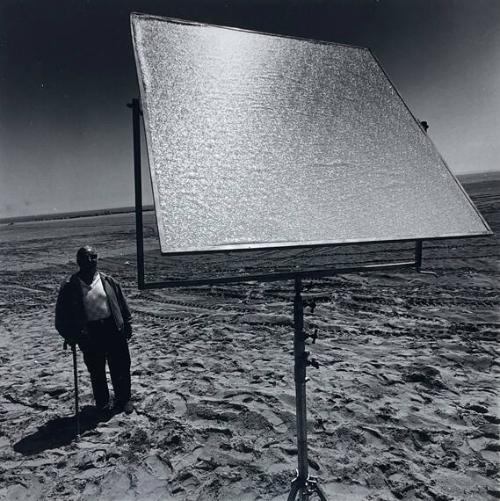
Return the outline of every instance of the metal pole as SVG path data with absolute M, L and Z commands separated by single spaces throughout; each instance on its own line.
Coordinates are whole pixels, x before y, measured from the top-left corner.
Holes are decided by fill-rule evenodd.
M 422 262 L 422 250 L 423 244 L 422 240 L 417 240 L 415 243 L 415 264 L 416 270 L 417 272 L 421 272 Z
M 303 313 L 303 300 L 301 295 L 302 287 L 302 281 L 300 277 L 295 277 L 295 284 L 294 311 L 294 347 L 295 363 L 294 367 L 295 377 L 296 403 L 297 439 L 298 453 L 298 475 L 297 482 L 300 489 L 305 486 L 308 478 L 307 435 L 306 387 L 306 371 L 307 355 L 305 351 L 305 339 L 303 326 L 304 322 Z
M 136 226 L 136 241 L 137 269 L 138 285 L 139 289 L 144 288 L 145 279 L 144 278 L 144 243 L 143 239 L 142 196 L 142 180 L 141 157 L 140 117 L 141 113 L 139 99 L 135 98 L 127 106 L 132 109 L 133 141 L 134 172 L 135 190 L 135 204 Z
M 73 358 L 74 385 L 75 401 L 75 414 L 76 432 L 76 436 L 78 440 L 80 433 L 80 427 L 79 404 L 79 396 L 78 381 L 77 360 L 76 345 L 72 344 L 71 346 Z
M 298 456 L 298 464 L 297 475 L 292 484 L 290 492 L 286 501 L 295 501 L 298 495 L 299 501 L 308 501 L 312 495 L 316 494 L 320 501 L 327 501 L 325 494 L 319 485 L 316 478 L 309 476 L 308 467 L 307 432 L 306 382 L 306 369 L 309 364 L 318 367 L 318 363 L 312 360 L 308 360 L 309 354 L 305 349 L 305 345 L 306 335 L 304 331 L 304 308 L 302 294 L 302 278 L 298 273 L 295 277 L 294 316 L 294 355 L 295 361 L 294 365 L 295 381 L 296 403 L 297 444 Z
M 252 281 L 260 281 L 265 282 L 291 280 L 297 277 L 306 278 L 316 278 L 332 276 L 345 273 L 350 273 L 362 271 L 375 271 L 382 270 L 415 268 L 415 260 L 410 261 L 400 262 L 377 265 L 362 265 L 355 267 L 325 269 L 321 271 L 317 270 L 298 272 L 278 272 L 270 274 L 247 275 L 217 278 L 210 278 L 195 280 L 177 280 L 145 283 L 140 289 L 156 289 L 174 287 L 191 287 L 193 286 L 247 282 Z

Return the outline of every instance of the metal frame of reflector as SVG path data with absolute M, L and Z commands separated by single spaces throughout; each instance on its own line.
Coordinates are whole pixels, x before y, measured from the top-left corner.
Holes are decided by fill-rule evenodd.
M 411 261 L 388 262 L 383 264 L 373 264 L 343 267 L 324 268 L 311 270 L 254 274 L 245 274 L 214 278 L 175 279 L 147 282 L 145 278 L 145 265 L 143 227 L 142 174 L 141 145 L 141 120 L 142 112 L 139 99 L 135 98 L 126 106 L 132 109 L 133 158 L 135 199 L 136 231 L 137 281 L 139 290 L 212 285 L 227 283 L 236 283 L 257 281 L 266 282 L 289 280 L 294 280 L 298 278 L 317 278 L 355 272 L 413 268 L 420 273 L 427 273 L 422 270 L 423 241 L 464 238 L 463 236 L 447 237 L 438 237 L 427 239 L 421 239 L 377 241 L 376 243 L 415 242 L 415 259 Z M 207 254 L 207 252 L 198 251 L 196 252 L 174 253 L 161 254 L 168 256 L 181 255 Z M 493 234 L 481 214 L 480 216 L 489 232 L 479 235 L 469 235 L 470 238 L 486 236 Z M 325 244 L 324 247 L 337 247 L 354 244 L 350 242 L 331 244 Z M 220 253 L 237 253 L 247 249 L 217 250 Z M 355 246 L 362 246 L 375 242 L 354 242 Z M 314 246 L 303 244 L 296 248 L 309 248 Z M 475 207 L 467 194 L 467 198 L 475 209 Z M 457 179 L 459 186 L 463 189 Z
M 325 494 L 319 486 L 316 479 L 309 475 L 308 466 L 307 434 L 306 385 L 306 371 L 308 365 L 318 366 L 313 360 L 308 360 L 309 353 L 305 351 L 305 340 L 310 337 L 315 341 L 315 335 L 309 335 L 304 332 L 303 302 L 301 294 L 303 278 L 312 278 L 330 276 L 341 273 L 349 273 L 357 271 L 369 271 L 393 269 L 415 268 L 417 272 L 422 273 L 422 250 L 423 240 L 432 240 L 492 235 L 491 230 L 485 221 L 445 162 L 441 159 L 446 168 L 478 215 L 485 226 L 485 232 L 474 235 L 458 235 L 429 238 L 363 241 L 307 243 L 295 245 L 293 247 L 330 246 L 358 243 L 409 241 L 415 241 L 415 261 L 396 262 L 379 265 L 362 265 L 345 268 L 334 268 L 309 271 L 296 271 L 285 273 L 246 275 L 207 279 L 181 280 L 171 280 L 152 282 L 145 282 L 143 225 L 142 214 L 142 184 L 140 138 L 141 109 L 139 99 L 133 99 L 129 106 L 132 110 L 135 194 L 136 231 L 138 287 L 142 289 L 153 289 L 173 287 L 205 285 L 236 282 L 294 280 L 294 363 L 298 459 L 297 475 L 292 484 L 288 500 L 306 499 L 315 494 L 322 500 L 326 500 Z M 201 250 L 192 252 L 162 253 L 167 255 L 182 254 L 205 253 L 209 250 Z M 234 251 L 257 248 L 253 246 L 232 248 L 218 249 Z M 408 111 L 421 128 L 420 124 L 406 106 Z M 282 247 L 278 245 L 269 245 L 269 247 Z M 181 20 L 171 20 L 177 22 L 186 23 Z M 187 24 L 199 24 L 188 22 Z

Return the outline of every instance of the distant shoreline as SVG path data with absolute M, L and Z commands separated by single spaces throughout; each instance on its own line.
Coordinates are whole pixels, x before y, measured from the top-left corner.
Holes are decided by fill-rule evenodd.
M 7 224 L 42 221 L 69 219 L 119 214 L 133 213 L 136 207 L 130 206 L 126 207 L 112 208 L 59 213 L 53 214 L 48 214 L 0 218 L 0 224 Z M 500 182 L 500 171 L 475 174 L 466 174 L 456 176 L 461 183 L 466 186 L 475 185 L 481 183 L 496 182 Z M 153 211 L 155 206 L 151 204 L 143 206 L 143 211 Z
M 488 172 L 476 174 L 468 174 L 460 175 L 456 176 L 462 184 L 468 185 L 469 184 L 473 184 L 494 181 L 500 181 L 500 171 L 494 171 L 492 172 Z
M 0 224 L 7 224 L 42 221 L 57 220 L 69 219 L 109 215 L 133 213 L 135 211 L 135 207 L 131 206 L 126 207 L 103 209 L 70 212 L 27 216 L 22 216 L 6 218 L 0 218 Z M 154 210 L 154 205 L 143 205 L 143 211 L 150 211 Z

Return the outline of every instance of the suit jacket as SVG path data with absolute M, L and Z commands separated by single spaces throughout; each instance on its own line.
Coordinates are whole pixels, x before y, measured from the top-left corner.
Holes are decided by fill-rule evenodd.
M 81 342 L 85 336 L 86 325 L 88 320 L 86 314 L 83 302 L 83 294 L 80 282 L 76 272 L 68 278 L 62 285 L 60 289 L 56 305 L 55 320 L 55 326 L 60 335 L 69 342 Z M 110 310 L 118 331 L 124 334 L 125 326 L 130 327 L 131 315 L 129 308 L 120 286 L 113 278 L 101 272 L 99 272 L 108 300 Z

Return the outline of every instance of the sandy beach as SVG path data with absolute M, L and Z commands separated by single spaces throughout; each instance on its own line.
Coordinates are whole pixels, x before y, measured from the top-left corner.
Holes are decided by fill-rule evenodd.
M 133 213 L 62 220 L 0 224 L 0 500 L 286 500 L 297 464 L 293 362 L 293 281 L 251 283 L 143 291 L 136 290 L 135 226 Z M 306 330 L 318 329 L 319 340 L 308 348 L 321 367 L 308 369 L 309 467 L 331 500 L 499 500 L 499 386 L 500 282 L 499 277 L 500 181 L 465 186 L 496 235 L 492 237 L 429 242 L 424 245 L 424 269 L 438 273 L 437 277 L 412 271 L 355 273 L 304 281 Z M 74 253 L 87 242 L 95 245 L 100 255 L 100 269 L 121 281 L 133 312 L 134 336 L 130 344 L 135 412 L 130 415 L 118 414 L 100 422 L 95 419 L 89 378 L 79 353 L 79 371 L 82 430 L 80 441 L 74 439 L 72 358 L 53 326 L 54 307 L 60 283 L 75 270 Z M 253 254 L 169 259 L 159 258 L 153 213 L 145 214 L 147 278 L 219 276 L 243 271 L 320 268 L 330 263 L 373 262 L 403 258 L 411 253 L 411 246 L 311 250 L 263 251 Z

